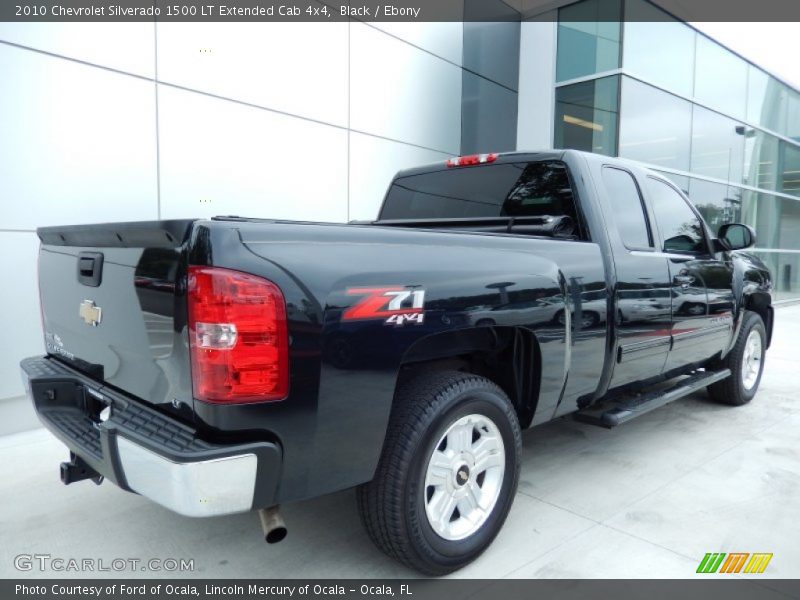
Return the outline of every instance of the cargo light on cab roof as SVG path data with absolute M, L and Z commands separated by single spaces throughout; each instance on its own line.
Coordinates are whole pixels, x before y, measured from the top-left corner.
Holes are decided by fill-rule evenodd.
M 489 153 L 485 154 L 477 154 L 455 157 L 451 158 L 446 161 L 446 166 L 451 167 L 470 166 L 495 162 L 494 161 L 498 158 L 498 153 Z

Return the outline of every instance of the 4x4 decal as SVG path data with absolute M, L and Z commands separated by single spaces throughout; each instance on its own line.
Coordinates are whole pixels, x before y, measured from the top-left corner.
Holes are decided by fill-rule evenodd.
M 342 321 L 374 319 L 384 319 L 385 323 L 399 326 L 408 323 L 422 324 L 424 320 L 424 289 L 411 289 L 398 286 L 389 286 L 385 287 L 363 287 L 347 288 L 346 293 L 350 295 L 364 296 L 364 297 L 342 313 Z

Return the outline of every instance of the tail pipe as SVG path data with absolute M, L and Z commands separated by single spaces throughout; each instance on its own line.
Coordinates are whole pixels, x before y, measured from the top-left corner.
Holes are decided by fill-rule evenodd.
M 287 529 L 283 518 L 280 512 L 280 506 L 276 505 L 271 507 L 259 510 L 259 516 L 265 540 L 269 544 L 273 544 L 281 541 L 287 536 Z

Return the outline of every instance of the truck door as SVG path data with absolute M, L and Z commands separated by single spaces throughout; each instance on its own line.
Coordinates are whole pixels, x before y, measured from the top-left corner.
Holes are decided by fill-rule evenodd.
M 733 272 L 731 263 L 713 255 L 706 230 L 701 219 L 689 202 L 671 185 L 659 179 L 648 177 L 647 188 L 660 238 L 661 249 L 668 257 L 671 282 L 672 323 L 671 334 L 671 349 L 664 369 L 668 370 L 704 361 L 721 351 L 731 338 L 733 323 L 732 315 L 733 301 Z
M 612 249 L 617 281 L 614 294 L 614 311 L 616 332 L 615 363 L 609 388 L 658 375 L 662 372 L 670 344 L 671 309 L 669 268 L 665 254 L 656 251 L 655 240 L 650 224 L 650 217 L 646 209 L 639 186 L 631 172 L 617 167 L 603 166 L 602 179 L 608 201 L 603 203 L 607 223 L 613 223 L 609 228 L 609 239 Z

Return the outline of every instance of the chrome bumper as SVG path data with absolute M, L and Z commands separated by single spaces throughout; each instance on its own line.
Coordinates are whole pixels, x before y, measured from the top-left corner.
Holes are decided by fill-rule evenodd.
M 23 383 L 42 423 L 72 451 L 99 474 L 127 490 L 135 492 L 181 515 L 201 517 L 239 513 L 276 504 L 275 497 L 282 459 L 280 448 L 272 442 L 250 442 L 233 445 L 214 444 L 201 439 L 196 430 L 153 409 L 145 403 L 112 390 L 55 360 L 44 357 L 34 357 L 21 362 Z
M 256 455 L 251 453 L 195 462 L 174 462 L 123 437 L 118 437 L 117 442 L 118 454 L 125 480 L 130 489 L 175 512 L 186 516 L 202 517 L 250 511 L 253 506 L 258 462 Z

